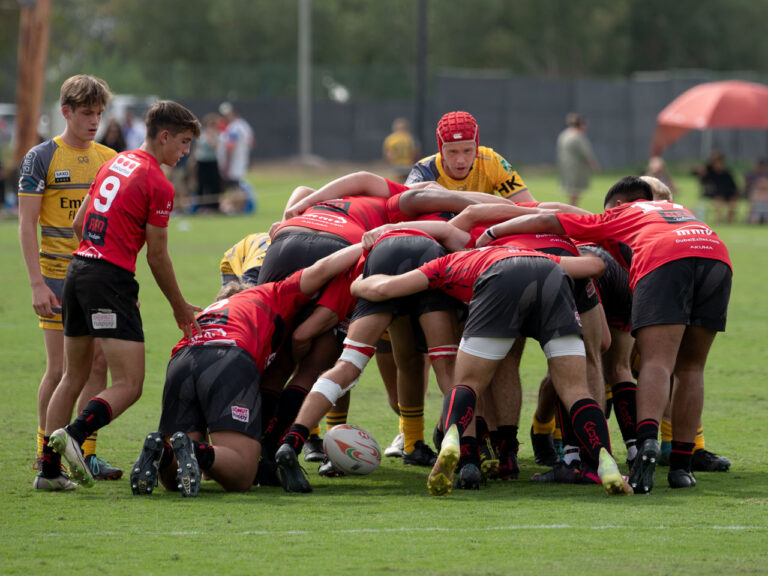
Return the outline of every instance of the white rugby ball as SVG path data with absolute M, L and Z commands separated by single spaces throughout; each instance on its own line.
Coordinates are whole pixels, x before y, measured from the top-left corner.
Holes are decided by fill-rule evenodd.
M 323 440 L 325 453 L 334 466 L 347 474 L 364 475 L 369 474 L 376 470 L 381 462 L 381 450 L 376 440 L 365 430 L 357 426 L 346 424 L 340 424 L 328 430 Z

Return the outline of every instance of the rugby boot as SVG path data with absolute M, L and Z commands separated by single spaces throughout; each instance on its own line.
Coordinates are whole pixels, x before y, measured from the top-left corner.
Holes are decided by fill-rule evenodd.
M 535 434 L 533 427 L 531 427 L 530 436 L 536 464 L 543 466 L 552 467 L 558 462 L 558 454 L 555 448 L 554 439 L 552 434 Z
M 291 446 L 285 443 L 280 446 L 275 455 L 275 459 L 277 466 L 277 473 L 284 490 L 287 492 L 307 493 L 312 492 L 312 488 L 303 469 L 299 464 L 296 454 Z
M 620 472 L 616 462 L 606 448 L 601 448 L 599 455 L 599 461 L 597 473 L 603 487 L 608 495 L 629 495 L 633 493 L 632 489 L 628 484 L 626 479 Z
M 691 472 L 683 469 L 676 469 L 668 471 L 668 482 L 670 487 L 674 489 L 683 488 L 691 488 L 695 487 L 697 482 L 696 479 Z
M 691 467 L 693 471 L 720 472 L 725 472 L 729 470 L 731 463 L 729 459 L 725 457 L 717 455 L 705 449 L 701 449 L 693 452 Z
M 480 470 L 474 463 L 468 462 L 461 467 L 456 482 L 456 488 L 467 490 L 479 490 L 482 479 L 482 475 Z
M 164 444 L 162 436 L 158 432 L 154 432 L 147 435 L 145 439 L 141 452 L 130 473 L 130 482 L 133 495 L 151 494 L 158 481 L 159 468 L 164 449 Z
M 69 434 L 65 428 L 60 428 L 52 433 L 49 440 L 50 446 L 68 462 L 70 471 L 71 479 L 81 486 L 89 488 L 94 487 L 94 479 L 86 462 L 80 447 L 77 443 Z
M 199 466 L 191 439 L 184 432 L 176 432 L 171 438 L 170 443 L 177 461 L 177 486 L 183 497 L 196 497 L 199 493 L 201 478 L 201 474 Z
M 310 435 L 304 445 L 303 452 L 304 450 L 304 462 L 322 462 L 325 457 L 322 438 L 316 435 Z
M 93 454 L 91 454 L 85 457 L 85 461 L 94 479 L 99 480 L 117 480 L 121 478 L 123 474 L 122 469 L 115 467 L 111 465 L 103 459 Z
M 430 494 L 434 496 L 440 496 L 449 494 L 452 490 L 455 469 L 460 457 L 460 441 L 457 427 L 454 423 L 448 430 L 443 438 L 441 448 L 433 468 L 428 477 L 427 487 Z
M 660 447 L 658 441 L 654 438 L 648 438 L 643 443 L 639 449 L 631 470 L 629 479 L 629 483 L 635 494 L 646 494 L 650 493 L 653 487 L 655 469 L 660 453 Z
M 404 464 L 429 467 L 434 466 L 437 456 L 431 448 L 423 441 L 420 440 L 415 442 L 413 451 L 407 453 L 403 452 L 402 460 Z

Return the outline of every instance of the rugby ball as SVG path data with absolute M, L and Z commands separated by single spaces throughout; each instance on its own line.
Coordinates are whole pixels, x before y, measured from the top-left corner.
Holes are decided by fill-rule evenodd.
M 342 424 L 334 427 L 327 431 L 323 440 L 325 453 L 334 466 L 347 474 L 362 475 L 370 474 L 377 469 L 381 462 L 381 450 L 376 440 L 364 429 L 354 425 Z

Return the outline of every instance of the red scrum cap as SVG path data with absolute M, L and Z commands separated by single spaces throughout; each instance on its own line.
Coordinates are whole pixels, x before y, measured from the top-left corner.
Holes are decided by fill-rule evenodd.
M 443 144 L 449 142 L 474 140 L 476 147 L 479 146 L 479 132 L 477 123 L 474 117 L 469 113 L 462 111 L 454 111 L 444 114 L 438 123 L 436 133 L 439 152 L 442 153 Z

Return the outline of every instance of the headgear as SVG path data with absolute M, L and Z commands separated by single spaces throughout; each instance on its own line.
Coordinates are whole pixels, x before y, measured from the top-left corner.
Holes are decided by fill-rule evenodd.
M 444 114 L 438 123 L 436 133 L 439 152 L 442 153 L 443 144 L 447 142 L 474 140 L 476 147 L 479 147 L 479 132 L 477 123 L 474 117 L 469 113 L 462 111 L 454 111 Z

